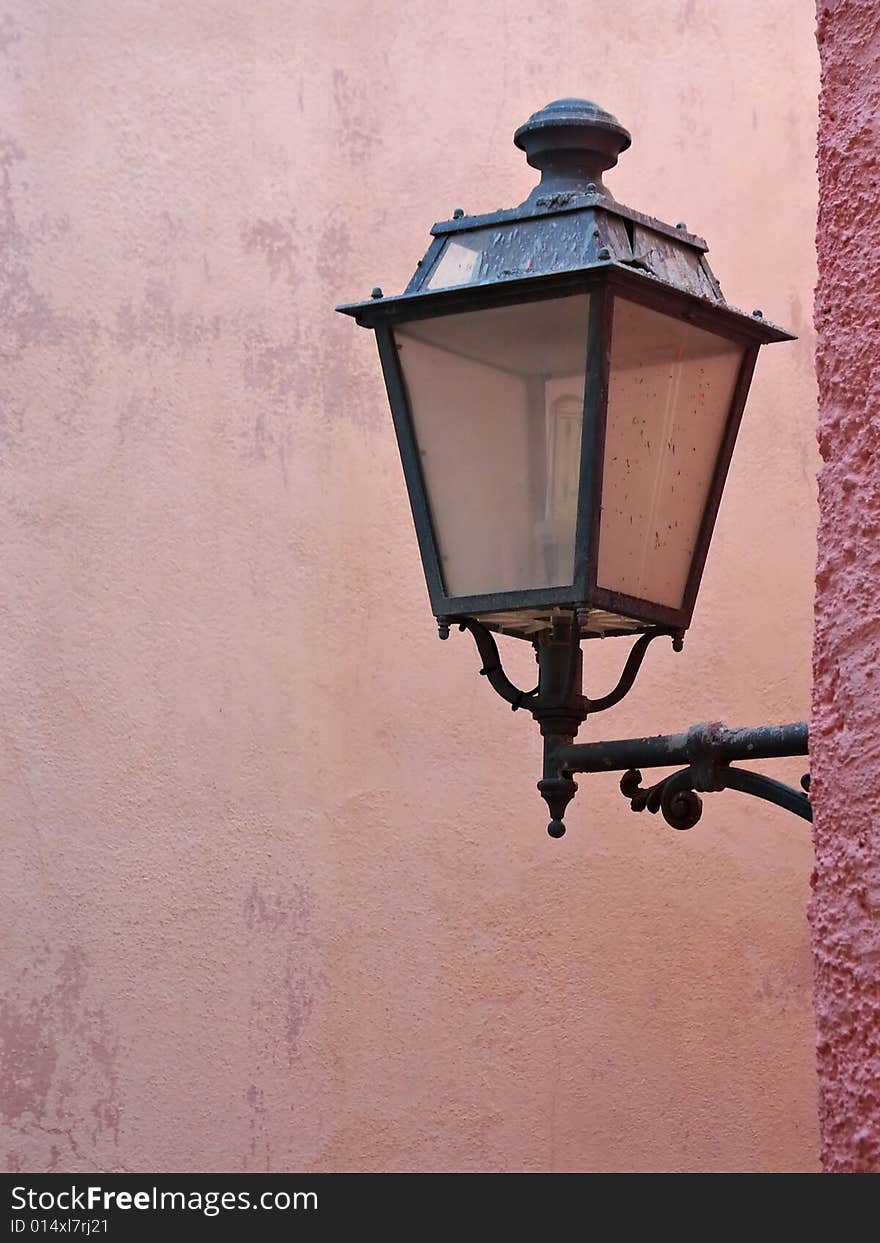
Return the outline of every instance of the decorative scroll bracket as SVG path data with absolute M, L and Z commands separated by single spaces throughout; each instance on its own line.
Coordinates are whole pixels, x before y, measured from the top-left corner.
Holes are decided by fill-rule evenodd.
M 731 730 L 720 723 L 695 725 L 685 734 L 573 746 L 556 754 L 561 771 L 596 772 L 624 770 L 619 787 L 634 811 L 660 812 L 671 827 L 684 831 L 699 823 L 703 808 L 699 793 L 733 789 L 770 802 L 812 822 L 812 808 L 808 795 L 809 773 L 801 779 L 801 791 L 762 774 L 733 766 L 733 761 L 808 755 L 808 725 L 804 723 Z M 682 764 L 687 766 L 647 787 L 642 787 L 642 768 Z

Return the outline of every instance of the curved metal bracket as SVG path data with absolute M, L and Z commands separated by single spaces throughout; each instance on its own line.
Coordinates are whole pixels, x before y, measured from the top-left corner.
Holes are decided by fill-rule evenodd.
M 812 806 L 806 793 L 759 773 L 728 766 L 723 773 L 725 788 L 733 789 L 770 802 L 801 817 L 809 822 L 813 820 Z
M 491 632 L 484 626 L 473 618 L 464 618 L 458 623 L 461 631 L 468 630 L 473 636 L 483 664 L 479 674 L 486 677 L 492 687 L 499 696 L 511 704 L 513 711 L 526 707 L 537 698 L 538 687 L 529 692 L 523 691 L 514 685 L 504 672 L 496 642 Z
M 668 630 L 656 629 L 643 634 L 631 648 L 617 685 L 611 692 L 595 700 L 588 698 L 586 702 L 587 710 L 590 715 L 610 709 L 622 700 L 631 689 L 643 662 L 648 648 L 652 641 L 663 634 L 672 637 L 674 651 L 681 651 L 683 643 L 681 632 Z
M 497 644 L 493 635 L 484 625 L 473 618 L 468 617 L 458 620 L 459 629 L 469 631 L 473 636 L 483 663 L 480 675 L 486 676 L 496 693 L 511 704 L 514 711 L 522 707 L 536 706 L 540 687 L 525 692 L 515 686 L 504 672 Z M 583 698 L 583 707 L 586 714 L 592 715 L 609 709 L 619 703 L 632 689 L 650 644 L 658 637 L 665 636 L 672 638 L 674 651 L 682 651 L 683 638 L 680 631 L 656 628 L 641 635 L 630 650 L 618 682 L 612 691 L 596 699 Z M 576 653 L 580 643 L 580 634 L 577 625 L 570 628 L 569 659 L 565 681 L 565 688 L 560 696 L 560 702 L 566 702 L 573 692 L 577 666 Z M 448 625 L 441 628 L 443 638 L 448 632 Z
M 722 763 L 713 771 L 710 786 L 699 785 L 697 770 L 690 766 L 666 777 L 648 788 L 642 788 L 642 773 L 636 769 L 629 769 L 620 780 L 620 792 L 628 799 L 632 810 L 638 812 L 646 810 L 655 815 L 659 810 L 668 824 L 678 830 L 690 829 L 701 820 L 703 805 L 696 789 L 715 791 L 732 789 L 772 803 L 811 822 L 813 817 L 811 803 L 806 793 L 759 773 Z M 803 778 L 801 784 L 808 783 L 808 778 Z

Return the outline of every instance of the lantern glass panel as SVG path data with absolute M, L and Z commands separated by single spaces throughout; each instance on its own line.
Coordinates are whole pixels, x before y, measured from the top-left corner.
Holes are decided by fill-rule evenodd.
M 700 527 L 721 447 L 744 352 L 742 345 L 641 305 L 618 297 L 614 303 L 597 577 L 599 587 L 676 609 L 682 606 Z
M 478 310 L 399 324 L 394 329 L 447 595 L 457 597 L 568 585 L 573 583 L 590 295 L 581 295 Z

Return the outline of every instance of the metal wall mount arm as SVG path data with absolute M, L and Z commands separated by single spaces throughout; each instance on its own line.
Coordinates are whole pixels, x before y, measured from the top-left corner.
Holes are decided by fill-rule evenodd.
M 528 707 L 538 696 L 539 687 L 527 692 L 520 690 L 509 679 L 503 669 L 496 641 L 491 632 L 479 622 L 472 618 L 465 618 L 459 621 L 459 630 L 468 630 L 472 635 L 483 663 L 480 675 L 485 676 L 498 695 L 511 705 L 513 712 L 522 707 Z M 449 626 L 441 623 L 439 632 L 442 639 L 448 638 Z
M 750 770 L 733 767 L 733 761 L 754 760 L 808 755 L 808 723 L 801 722 L 784 725 L 729 729 L 720 723 L 696 724 L 686 733 L 561 747 L 554 757 L 561 773 L 622 771 L 620 788 L 634 811 L 661 812 L 668 825 L 680 830 L 692 828 L 702 817 L 702 801 L 697 793 L 732 789 L 769 801 L 811 822 L 813 810 L 808 796 L 809 774 L 801 778 L 802 791 Z M 671 766 L 685 763 L 684 768 L 643 789 L 641 768 Z
M 632 688 L 650 643 L 662 634 L 672 638 L 674 651 L 682 650 L 682 633 L 657 627 L 641 635 L 632 646 L 615 689 L 594 700 L 583 695 L 580 612 L 573 610 L 571 616 L 557 618 L 553 627 L 535 644 L 539 668 L 539 686 L 526 692 L 516 687 L 504 673 L 495 637 L 482 623 L 471 617 L 455 619 L 461 629 L 471 632 L 483 662 L 480 672 L 514 711 L 524 707 L 539 724 L 544 742 L 544 772 L 537 786 L 553 817 L 547 829 L 551 836 L 560 837 L 566 832 L 562 817 L 577 788 L 573 773 L 623 772 L 619 787 L 634 811 L 661 812 L 668 824 L 677 829 L 690 829 L 701 819 L 702 809 L 701 793 L 731 789 L 771 802 L 809 821 L 813 819 L 809 795 L 809 774 L 801 779 L 801 791 L 754 771 L 734 767 L 734 762 L 808 755 L 808 725 L 801 723 L 732 730 L 717 722 L 693 725 L 686 733 L 581 744 L 573 742 L 584 719 L 618 704 Z M 642 787 L 642 768 L 684 766 L 650 786 Z M 451 619 L 440 618 L 440 637 L 447 638 Z

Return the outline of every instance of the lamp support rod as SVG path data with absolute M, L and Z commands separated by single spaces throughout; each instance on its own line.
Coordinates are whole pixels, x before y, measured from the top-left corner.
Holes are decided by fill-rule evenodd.
M 664 819 L 675 829 L 690 829 L 702 816 L 702 801 L 697 793 L 734 789 L 772 803 L 812 822 L 812 807 L 808 796 L 809 774 L 801 778 L 802 791 L 754 771 L 734 767 L 732 762 L 808 755 L 809 730 L 806 721 L 790 724 L 730 729 L 719 723 L 702 723 L 692 726 L 687 733 L 563 746 L 557 749 L 553 758 L 560 774 L 623 771 L 619 787 L 634 811 L 662 812 Z M 677 772 L 647 787 L 642 787 L 642 768 L 686 765 Z
M 789 724 L 730 729 L 722 725 L 695 725 L 684 733 L 571 745 L 556 752 L 560 768 L 581 773 L 594 773 L 636 768 L 708 764 L 713 769 L 722 763 L 808 755 L 808 724 L 803 722 Z

